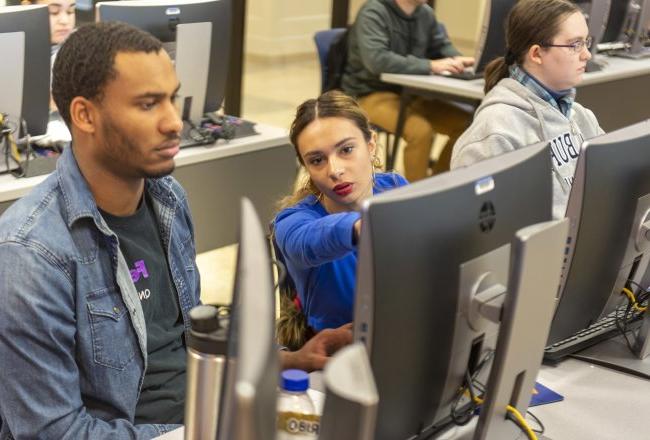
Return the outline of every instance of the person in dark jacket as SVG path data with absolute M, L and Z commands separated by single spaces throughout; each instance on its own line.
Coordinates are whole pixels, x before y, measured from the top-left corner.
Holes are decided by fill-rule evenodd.
M 432 10 L 424 0 L 368 0 L 360 10 L 348 38 L 348 58 L 341 85 L 345 92 L 357 98 L 361 106 L 368 114 L 371 121 L 390 131 L 395 132 L 399 108 L 399 87 L 380 81 L 380 73 L 418 74 L 436 74 L 457 73 L 474 64 L 473 58 L 462 56 L 449 40 L 443 27 L 436 19 Z M 418 97 L 412 100 L 408 108 L 402 137 L 408 142 L 404 154 L 405 177 L 411 182 L 428 176 L 429 159 L 435 131 L 450 136 L 447 146 L 452 146 L 470 122 L 470 115 L 464 110 L 448 102 L 437 100 L 429 100 Z M 440 164 L 447 163 L 452 150 L 446 147 Z

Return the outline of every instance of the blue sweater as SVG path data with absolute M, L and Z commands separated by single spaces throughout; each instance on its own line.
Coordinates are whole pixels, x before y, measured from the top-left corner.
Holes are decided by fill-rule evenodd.
M 285 259 L 288 271 L 294 282 L 309 326 L 317 331 L 327 328 L 334 328 L 352 321 L 357 259 L 357 251 L 353 241 L 353 225 L 360 218 L 360 214 L 354 211 L 334 214 L 329 214 L 315 196 L 309 195 L 292 207 L 282 210 L 275 219 L 275 235 L 278 246 Z M 407 181 L 402 176 L 392 173 L 382 173 L 375 176 L 374 194 L 396 187 L 406 185 Z

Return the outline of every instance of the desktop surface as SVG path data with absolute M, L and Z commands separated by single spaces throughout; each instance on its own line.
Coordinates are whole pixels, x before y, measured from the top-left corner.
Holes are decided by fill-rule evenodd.
M 553 367 L 541 366 L 537 381 L 566 397 L 562 401 L 530 408 L 531 412 L 540 419 L 545 426 L 544 436 L 554 440 L 611 440 L 648 438 L 645 418 L 634 409 L 650 406 L 650 381 L 573 359 L 568 359 Z M 322 392 L 322 372 L 310 373 L 310 380 L 313 390 L 309 391 L 321 409 L 325 398 Z M 183 427 L 157 438 L 161 440 L 181 440 L 185 437 Z M 532 427 L 536 428 L 533 420 Z

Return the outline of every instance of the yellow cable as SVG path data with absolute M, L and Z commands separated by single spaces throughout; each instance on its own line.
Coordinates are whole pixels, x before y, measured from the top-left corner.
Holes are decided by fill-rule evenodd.
M 624 287 L 622 290 L 622 294 L 623 292 L 628 298 L 633 305 L 633 309 L 634 308 L 638 311 L 642 312 L 646 311 L 647 307 L 641 307 L 637 302 L 635 297 L 633 293 L 630 289 Z
M 514 406 L 508 405 L 506 410 L 510 411 L 518 422 L 520 426 L 528 436 L 529 440 L 538 440 L 536 435 L 529 426 L 521 414 Z
M 506 409 L 514 416 L 521 429 L 525 432 L 529 440 L 538 440 L 538 439 L 535 433 L 529 426 L 525 419 L 517 409 L 511 405 L 507 405 Z M 480 405 L 483 403 L 483 399 L 475 395 L 474 400 L 475 402 Z

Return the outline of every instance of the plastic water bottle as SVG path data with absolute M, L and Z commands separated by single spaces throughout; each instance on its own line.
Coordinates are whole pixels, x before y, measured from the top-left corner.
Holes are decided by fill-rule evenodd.
M 314 404 L 307 392 L 309 385 L 309 376 L 305 371 L 290 369 L 282 372 L 280 382 L 281 389 L 278 399 L 277 409 L 278 413 L 277 422 L 277 435 L 276 440 L 312 440 L 318 437 L 320 422 L 320 417 L 316 412 Z

